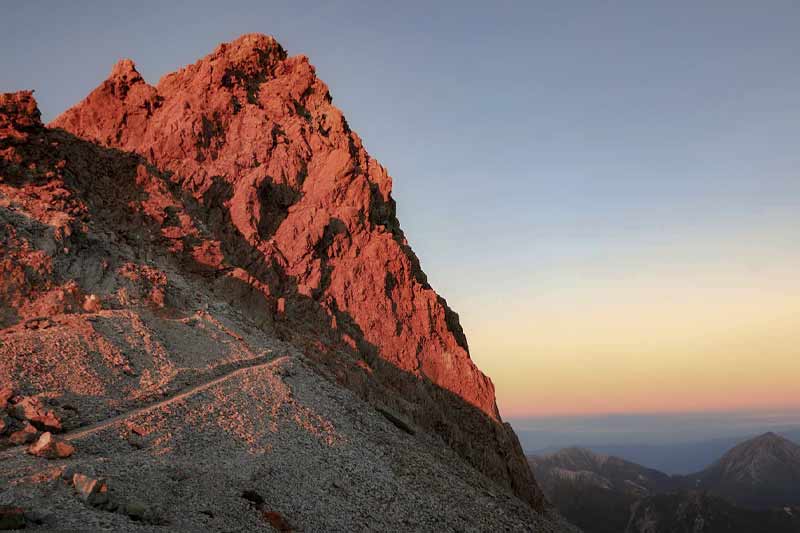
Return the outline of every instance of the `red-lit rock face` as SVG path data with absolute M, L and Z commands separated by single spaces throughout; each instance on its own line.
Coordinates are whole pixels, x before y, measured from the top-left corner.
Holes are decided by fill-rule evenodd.
M 163 77 L 156 87 L 146 84 L 130 60 L 119 61 L 108 78 L 87 99 L 55 120 L 52 125 L 98 143 L 140 153 L 161 169 L 175 173 L 172 179 L 199 202 L 222 210 L 218 223 L 228 219 L 236 238 L 223 243 L 228 261 L 246 269 L 249 251 L 257 249 L 264 263 L 275 263 L 293 280 L 300 298 L 312 299 L 327 311 L 340 340 L 354 345 L 363 352 L 371 352 L 408 372 L 426 377 L 497 419 L 492 382 L 470 361 L 466 340 L 456 315 L 428 285 L 416 258 L 407 243 L 396 218 L 390 178 L 385 169 L 366 152 L 358 135 L 351 131 L 340 111 L 332 105 L 327 86 L 315 76 L 314 69 L 303 56 L 289 58 L 274 38 L 248 34 L 190 66 Z M 283 289 L 260 275 L 270 298 L 282 297 Z

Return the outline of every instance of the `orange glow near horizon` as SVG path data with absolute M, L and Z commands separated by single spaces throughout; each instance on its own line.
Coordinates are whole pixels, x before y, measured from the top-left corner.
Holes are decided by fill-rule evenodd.
M 800 399 L 800 276 L 786 265 L 757 273 L 723 265 L 693 273 L 653 271 L 635 278 L 596 277 L 582 286 L 543 289 L 541 285 L 514 289 L 503 299 L 476 301 L 462 313 L 473 357 L 480 368 L 492 378 L 503 417 L 620 413 L 650 413 L 799 408 Z

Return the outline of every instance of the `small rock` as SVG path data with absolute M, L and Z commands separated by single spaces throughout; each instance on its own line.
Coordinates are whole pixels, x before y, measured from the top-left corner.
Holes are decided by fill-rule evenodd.
M 28 448 L 28 453 L 36 456 L 50 459 L 61 458 L 65 458 L 71 456 L 75 451 L 74 447 L 63 440 L 54 436 L 49 432 L 45 432 L 39 437 L 37 441 Z
M 286 532 L 292 531 L 292 528 L 288 521 L 280 513 L 273 511 L 263 511 L 262 514 L 263 518 L 275 529 L 279 531 Z
M 148 507 L 140 502 L 128 502 L 124 507 L 124 513 L 129 516 L 132 520 L 137 521 L 143 521 L 147 516 L 149 512 Z
M 14 390 L 9 386 L 2 386 L 0 389 L 0 409 L 6 409 L 8 401 L 15 395 Z
M 73 475 L 72 481 L 76 490 L 81 496 L 86 503 L 92 506 L 99 506 L 107 504 L 109 500 L 108 495 L 108 485 L 105 480 L 93 478 L 79 473 Z
M 258 506 L 262 505 L 265 501 L 263 497 L 254 490 L 249 489 L 243 491 L 241 495 L 242 498 L 245 499 Z
M 38 430 L 26 421 L 24 427 L 20 430 L 11 433 L 9 437 L 9 442 L 15 445 L 21 445 L 30 443 L 37 439 Z
M 143 427 L 133 423 L 129 423 L 128 426 L 129 430 L 133 433 L 140 436 L 146 436 L 147 434 L 147 430 Z
M 415 430 L 411 425 L 398 415 L 391 411 L 385 408 L 380 407 L 376 407 L 376 410 L 381 413 L 384 417 L 399 429 L 411 435 L 415 435 Z
M 85 312 L 90 313 L 97 313 L 102 309 L 102 305 L 100 299 L 96 295 L 92 294 L 85 297 L 82 307 Z
M 0 506 L 0 530 L 8 530 L 21 529 L 25 527 L 25 520 L 24 511 L 22 508 L 11 506 Z

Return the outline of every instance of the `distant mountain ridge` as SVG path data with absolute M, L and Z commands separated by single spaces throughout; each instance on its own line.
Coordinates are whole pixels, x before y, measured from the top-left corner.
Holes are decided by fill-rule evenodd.
M 758 436 L 766 430 L 748 430 L 736 435 L 683 440 L 677 442 L 665 441 L 661 443 L 640 441 L 634 436 L 621 438 L 620 440 L 591 438 L 575 442 L 576 436 L 567 432 L 555 436 L 545 433 L 528 430 L 518 423 L 515 427 L 527 455 L 543 456 L 552 454 L 565 448 L 575 446 L 589 449 L 596 453 L 620 457 L 632 462 L 673 475 L 685 476 L 701 471 L 718 460 L 729 450 L 740 443 Z M 770 430 L 796 443 L 800 443 L 800 426 L 789 425 Z M 541 447 L 542 441 L 553 441 L 559 443 Z M 663 423 L 670 424 L 669 419 Z
M 672 476 L 617 457 L 597 453 L 584 448 L 572 447 L 544 456 L 528 456 L 528 461 L 545 494 L 565 517 L 589 533 L 607 533 L 625 531 L 647 533 L 686 531 L 714 532 L 719 531 L 766 532 L 799 531 L 800 503 L 800 446 L 774 433 L 769 432 L 736 445 L 706 469 L 688 476 Z M 753 529 L 751 524 L 762 524 L 765 529 Z M 701 523 L 700 529 L 690 529 Z
M 643 495 L 654 491 L 667 490 L 675 483 L 669 475 L 657 470 L 647 468 L 632 462 L 613 456 L 595 453 L 587 449 L 574 447 L 562 450 L 554 454 L 544 457 L 530 457 L 529 462 L 534 470 L 542 472 L 543 476 L 554 476 L 564 479 L 572 477 L 577 478 L 582 478 L 601 487 Z

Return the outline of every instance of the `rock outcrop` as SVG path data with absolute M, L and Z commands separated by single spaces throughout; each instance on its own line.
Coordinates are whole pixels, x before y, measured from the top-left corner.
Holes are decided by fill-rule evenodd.
M 62 459 L 70 456 L 75 452 L 74 447 L 61 439 L 53 435 L 49 432 L 44 432 L 28 449 L 28 453 L 35 456 L 50 459 Z

